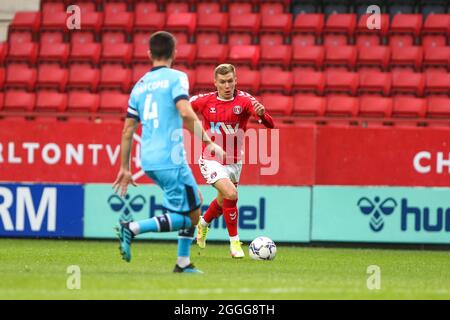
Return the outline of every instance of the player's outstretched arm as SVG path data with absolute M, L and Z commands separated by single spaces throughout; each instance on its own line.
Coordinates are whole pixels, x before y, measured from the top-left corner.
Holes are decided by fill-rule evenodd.
M 259 117 L 261 123 L 266 127 L 271 129 L 274 128 L 274 123 L 272 118 L 265 109 L 265 108 L 261 103 L 256 100 L 255 99 L 252 103 L 255 114 Z
M 212 141 L 209 136 L 203 128 L 201 123 L 197 116 L 193 110 L 191 105 L 188 100 L 182 99 L 177 102 L 176 106 L 181 116 L 186 127 L 189 131 L 193 133 L 206 144 L 209 151 L 214 151 L 215 155 L 220 159 L 222 159 L 225 157 L 225 153 L 222 148 L 213 142 Z
M 130 118 L 126 118 L 122 134 L 121 145 L 121 163 L 119 172 L 116 179 L 113 184 L 113 188 L 116 193 L 120 191 L 120 196 L 125 196 L 127 191 L 128 185 L 131 184 L 136 187 L 136 184 L 133 179 L 130 169 L 130 158 L 131 154 L 132 144 L 133 135 L 139 123 L 134 119 Z

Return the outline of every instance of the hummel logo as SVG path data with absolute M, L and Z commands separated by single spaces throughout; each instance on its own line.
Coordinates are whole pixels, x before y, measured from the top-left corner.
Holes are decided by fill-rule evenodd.
M 395 209 L 397 205 L 396 201 L 392 198 L 388 198 L 379 204 L 381 198 L 375 197 L 373 202 L 369 199 L 365 197 L 359 199 L 357 204 L 361 212 L 365 215 L 372 215 L 369 224 L 370 227 L 374 232 L 378 232 L 382 230 L 384 226 L 383 215 L 391 215 Z
M 126 194 L 125 198 L 125 202 L 120 196 L 113 194 L 115 195 L 111 195 L 108 199 L 108 203 L 113 211 L 117 212 L 122 210 L 123 209 L 125 210 L 123 211 L 126 215 L 130 213 L 131 211 L 136 212 L 138 212 L 142 210 L 146 201 L 145 200 L 143 196 L 139 195 L 138 195 L 134 197 L 129 201 L 128 201 L 130 198 L 130 194 Z
M 215 107 L 211 107 L 210 109 L 210 113 L 216 113 L 216 108 Z

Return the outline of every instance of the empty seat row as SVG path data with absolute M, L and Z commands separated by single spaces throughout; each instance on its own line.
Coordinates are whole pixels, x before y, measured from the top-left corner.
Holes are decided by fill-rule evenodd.
M 367 93 L 387 96 L 392 95 L 404 94 L 420 96 L 434 94 L 450 95 L 450 73 L 433 71 L 422 73 L 406 71 L 382 72 L 374 70 L 365 70 L 358 72 L 353 72 L 334 70 L 323 72 L 304 70 L 292 72 L 273 69 L 264 69 L 260 71 L 239 68 L 237 72 L 238 88 L 254 94 L 264 92 L 279 92 L 287 94 L 299 92 L 307 92 L 321 95 L 332 93 L 338 93 L 348 95 L 357 95 Z M 4 68 L 0 68 L 0 89 L 25 89 L 31 91 L 35 90 L 50 89 L 62 92 L 69 90 L 88 90 L 94 92 L 98 90 L 111 89 L 128 93 L 132 85 L 140 79 L 150 69 L 149 65 L 135 65 L 132 69 L 117 65 L 105 65 L 98 69 L 88 65 L 74 65 L 67 69 L 56 65 L 42 65 L 37 68 L 14 64 Z M 187 73 L 191 88 L 196 92 L 214 89 L 213 82 L 214 66 L 200 66 L 195 69 L 187 69 L 180 66 L 175 67 Z
M 450 118 L 450 97 L 431 97 L 427 99 L 408 97 L 397 97 L 393 98 L 366 96 L 357 98 L 353 97 L 334 96 L 324 97 L 297 94 L 293 96 L 266 94 L 258 98 L 273 116 L 330 117 L 377 117 L 384 118 L 395 117 L 418 118 Z M 47 91 L 32 93 L 21 91 L 9 91 L 0 95 L 0 111 L 5 112 L 38 112 L 97 113 L 117 113 L 123 115 L 126 111 L 128 103 L 128 95 L 115 92 L 103 92 L 99 94 L 83 92 L 71 92 L 67 94 Z
M 450 98 L 446 97 L 431 97 L 427 99 L 410 97 L 398 97 L 392 98 L 368 96 L 358 97 L 352 97 L 334 96 L 324 97 L 298 94 L 293 96 L 284 96 L 267 94 L 260 97 L 261 101 L 270 113 L 276 116 L 286 116 L 319 117 L 327 116 L 334 117 L 371 117 L 388 118 L 392 117 L 421 118 L 427 117 L 432 118 L 450 118 Z
M 169 13 L 140 10 L 135 12 L 117 11 L 106 10 L 105 12 L 83 12 L 83 30 L 98 32 L 118 30 L 125 32 L 149 31 L 154 30 L 185 31 L 191 35 L 198 31 L 212 31 L 220 33 L 239 32 L 250 32 L 254 34 L 261 32 L 278 32 L 287 35 L 291 33 L 312 33 L 318 35 L 322 33 L 334 33 L 351 35 L 355 33 L 386 34 L 403 34 L 417 36 L 423 34 L 436 33 L 446 35 L 450 34 L 448 24 L 450 20 L 450 14 L 443 14 L 429 15 L 423 23 L 421 14 L 406 14 L 396 15 L 390 23 L 388 16 L 382 15 L 379 22 L 366 15 L 361 16 L 358 21 L 356 14 L 332 14 L 325 20 L 324 14 L 296 15 L 294 22 L 291 13 L 277 13 L 271 14 L 247 13 L 239 14 L 217 13 L 202 14 L 192 13 Z M 67 32 L 71 31 L 67 27 L 70 14 L 64 10 L 48 14 L 37 12 L 17 12 L 9 27 L 10 31 L 24 30 L 36 33 L 40 31 L 63 30 Z
M 308 66 L 319 69 L 324 67 L 339 66 L 352 70 L 358 67 L 376 67 L 382 70 L 386 70 L 391 67 L 407 67 L 417 70 L 429 66 L 446 68 L 450 67 L 450 46 L 423 48 L 419 46 L 399 47 L 378 46 L 370 47 L 344 46 L 333 47 L 317 46 L 263 45 L 241 45 L 231 46 L 224 44 L 178 44 L 176 61 L 189 66 L 208 63 L 222 63 L 226 61 L 239 64 L 246 64 L 256 68 L 266 65 L 275 65 L 284 68 L 295 66 Z M 70 63 L 90 63 L 94 65 L 101 63 L 119 63 L 125 65 L 149 61 L 147 37 L 136 37 L 136 44 L 122 43 L 76 43 L 72 45 L 65 43 L 44 44 L 40 45 L 33 42 L 8 44 L 0 42 L 0 64 L 15 62 L 21 62 L 30 64 L 54 62 L 63 65 Z
M 9 112 L 52 112 L 101 113 L 116 113 L 121 115 L 125 114 L 128 104 L 129 95 L 117 92 L 110 92 L 106 91 L 99 94 L 95 94 L 86 92 L 79 92 L 75 91 L 67 94 L 49 91 L 43 91 L 35 93 L 18 90 L 12 90 L 5 93 L 0 92 L 0 111 Z

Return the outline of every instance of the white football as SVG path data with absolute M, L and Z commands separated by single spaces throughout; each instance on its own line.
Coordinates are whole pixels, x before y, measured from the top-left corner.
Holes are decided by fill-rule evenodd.
M 249 246 L 249 254 L 252 259 L 259 260 L 272 260 L 275 258 L 276 254 L 276 246 L 274 242 L 269 238 L 267 237 L 261 236 L 254 239 Z

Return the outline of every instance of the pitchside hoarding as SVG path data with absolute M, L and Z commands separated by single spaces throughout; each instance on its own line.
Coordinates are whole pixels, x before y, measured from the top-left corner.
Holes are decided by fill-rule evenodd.
M 387 243 L 423 243 L 450 244 L 450 188 L 413 188 L 391 187 L 344 187 L 326 186 L 313 188 L 312 221 L 312 241 L 380 242 Z
M 82 185 L 44 185 L 22 184 L 0 184 L 0 236 L 29 237 L 64 237 L 69 238 L 73 237 L 80 238 L 83 236 L 83 213 L 84 193 Z
M 250 241 L 259 236 L 268 236 L 275 241 L 298 242 L 310 242 L 310 188 L 294 187 L 270 187 L 240 186 L 239 191 L 239 232 L 241 240 Z M 163 212 L 162 204 L 163 194 L 159 187 L 152 185 L 148 185 L 130 188 L 127 197 L 121 198 L 114 194 L 111 185 L 97 184 L 93 184 L 85 186 L 85 201 L 84 234 L 86 238 L 115 238 L 113 228 L 117 223 L 120 214 L 126 211 L 131 212 L 136 220 L 150 218 Z M 209 240 L 228 240 L 228 234 L 222 217 L 214 222 L 208 235 Z M 149 233 L 138 236 L 143 239 L 177 239 L 177 232 L 168 233 Z M 216 195 L 216 189 L 202 185 L 201 190 L 205 200 L 204 211 L 208 207 L 209 203 Z

